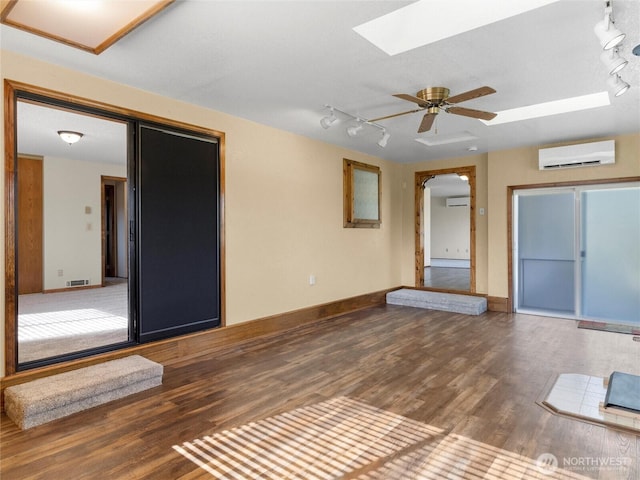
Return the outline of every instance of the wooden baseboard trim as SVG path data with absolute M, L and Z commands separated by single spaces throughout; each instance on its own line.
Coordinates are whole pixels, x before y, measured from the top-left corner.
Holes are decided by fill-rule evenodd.
M 489 311 L 508 313 L 512 311 L 510 299 L 509 298 L 499 297 L 487 296 L 487 306 Z
M 219 353 L 247 342 L 275 336 L 344 314 L 370 307 L 386 304 L 386 293 L 397 289 L 393 288 L 327 303 L 237 324 L 127 348 L 94 356 L 16 373 L 0 379 L 0 408 L 4 410 L 4 388 L 40 378 L 135 354 L 143 356 L 153 361 L 166 365 L 189 358 Z

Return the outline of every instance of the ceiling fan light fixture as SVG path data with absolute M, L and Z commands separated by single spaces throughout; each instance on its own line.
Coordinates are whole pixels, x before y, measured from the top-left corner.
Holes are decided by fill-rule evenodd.
M 83 134 L 79 132 L 62 130 L 57 132 L 60 137 L 62 140 L 70 145 L 77 143 L 83 136 Z
M 384 130 L 382 132 L 382 136 L 378 142 L 377 142 L 380 147 L 385 148 L 387 145 L 388 141 L 390 138 L 390 134 Z
M 617 49 L 612 49 L 603 51 L 600 57 L 602 61 L 606 67 L 609 75 L 614 75 L 621 71 L 628 64 L 628 60 L 620 56 Z
M 610 87 L 613 92 L 614 96 L 617 97 L 622 95 L 627 92 L 630 87 L 630 85 L 626 82 L 617 74 L 610 77 L 607 81 L 608 86 Z
M 338 119 L 335 114 L 333 108 L 332 109 L 331 107 L 330 114 L 322 118 L 320 121 L 322 128 L 327 129 L 331 127 Z

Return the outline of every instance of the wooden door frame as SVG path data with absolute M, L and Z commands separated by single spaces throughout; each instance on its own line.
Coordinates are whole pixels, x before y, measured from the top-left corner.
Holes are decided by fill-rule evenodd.
M 123 177 L 117 177 L 113 176 L 101 175 L 101 243 L 101 285 L 105 287 L 105 277 L 106 273 L 105 269 L 106 251 L 107 246 L 106 243 L 106 226 L 105 205 L 106 201 L 105 196 L 105 185 L 110 184 L 113 182 L 127 184 L 127 178 Z M 117 198 L 117 188 L 114 188 L 114 198 Z M 114 213 L 115 217 L 117 223 L 117 213 Z M 117 264 L 117 257 L 116 262 Z
M 414 183 L 415 193 L 415 279 L 416 287 L 432 290 L 443 290 L 424 287 L 424 231 L 425 227 L 424 202 L 424 190 L 426 181 L 437 175 L 450 174 L 467 175 L 470 192 L 470 261 L 470 287 L 468 293 L 476 293 L 476 276 L 475 272 L 476 266 L 476 224 L 475 219 L 476 197 L 476 166 L 464 166 L 459 167 L 415 172 L 415 181 Z

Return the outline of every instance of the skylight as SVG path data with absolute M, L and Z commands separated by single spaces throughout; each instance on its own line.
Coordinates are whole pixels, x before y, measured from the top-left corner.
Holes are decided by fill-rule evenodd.
M 598 93 L 574 97 L 511 109 L 498 112 L 496 117 L 491 121 L 479 120 L 490 126 L 501 124 L 554 115 L 558 114 L 567 113 L 610 105 L 610 101 L 608 92 L 604 91 Z
M 416 2 L 353 28 L 355 32 L 359 34 L 389 55 L 394 55 L 447 38 L 553 3 L 558 0 L 529 0 L 525 1 L 481 0 L 420 0 Z

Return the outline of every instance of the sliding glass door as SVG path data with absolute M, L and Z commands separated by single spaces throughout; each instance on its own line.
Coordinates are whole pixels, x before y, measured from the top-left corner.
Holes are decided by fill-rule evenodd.
M 515 191 L 514 200 L 514 287 L 516 311 L 562 317 L 603 321 L 625 324 L 640 324 L 640 183 L 562 188 L 548 188 Z
M 621 188 L 606 188 L 584 191 L 580 193 L 581 216 L 581 296 L 581 313 L 583 317 L 623 323 L 640 324 L 640 185 Z

